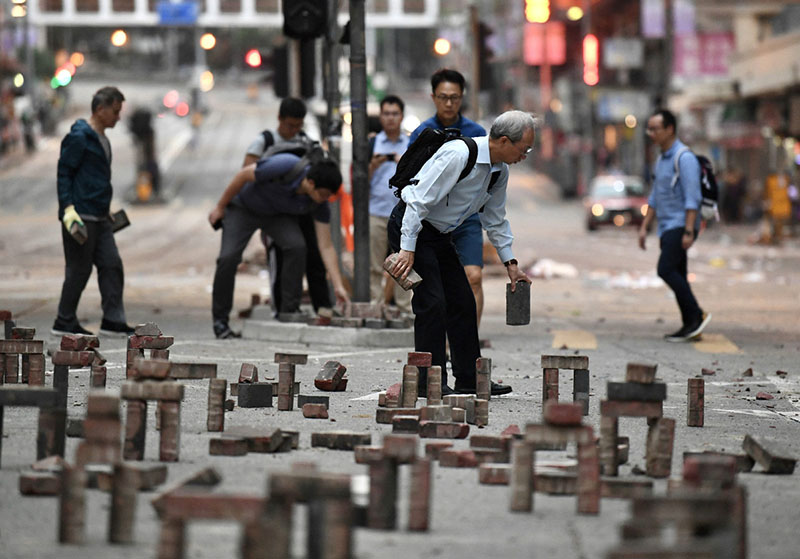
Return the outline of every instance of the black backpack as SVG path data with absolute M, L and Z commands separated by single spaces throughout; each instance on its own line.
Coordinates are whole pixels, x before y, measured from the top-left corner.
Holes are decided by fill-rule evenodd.
M 700 182 L 702 201 L 700 210 L 703 219 L 708 220 L 714 217 L 716 221 L 719 221 L 718 203 L 719 197 L 719 190 L 711 161 L 706 156 L 694 154 L 689 147 L 685 146 L 678 150 L 674 158 L 674 173 L 671 185 L 674 188 L 680 177 L 679 159 L 682 154 L 686 152 L 692 153 L 697 159 L 700 166 Z
M 473 138 L 462 135 L 460 130 L 453 128 L 440 129 L 426 128 L 420 134 L 416 140 L 410 145 L 397 164 L 396 172 L 389 180 L 389 188 L 396 188 L 395 195 L 399 198 L 403 188 L 408 185 L 417 184 L 418 180 L 414 178 L 423 166 L 436 152 L 446 142 L 454 140 L 461 140 L 467 145 L 469 152 L 467 163 L 459 176 L 458 181 L 463 179 L 473 170 L 477 157 L 477 145 Z
M 328 153 L 324 150 L 319 142 L 313 140 L 303 135 L 295 139 L 287 141 L 282 141 L 270 146 L 263 154 L 259 161 L 267 159 L 272 156 L 281 153 L 290 153 L 300 157 L 299 161 L 289 170 L 281 175 L 271 178 L 270 182 L 285 184 L 291 183 L 303 172 L 305 168 L 318 162 L 331 159 Z

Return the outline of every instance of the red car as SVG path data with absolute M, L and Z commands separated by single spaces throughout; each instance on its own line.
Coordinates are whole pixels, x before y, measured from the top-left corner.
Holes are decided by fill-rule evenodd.
M 640 225 L 648 210 L 647 197 L 644 183 L 641 178 L 635 176 L 613 175 L 599 175 L 592 180 L 589 189 L 589 193 L 584 199 L 584 205 L 586 209 L 586 221 L 588 230 L 595 231 L 599 225 L 610 224 L 619 227 L 626 225 Z

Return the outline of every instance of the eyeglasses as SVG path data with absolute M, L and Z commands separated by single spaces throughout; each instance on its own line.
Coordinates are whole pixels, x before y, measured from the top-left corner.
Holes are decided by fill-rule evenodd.
M 512 141 L 507 135 L 506 137 L 514 147 L 519 150 L 521 154 L 526 155 L 530 154 L 533 150 L 533 146 L 527 146 L 527 147 L 520 150 L 516 145 L 516 142 Z
M 454 104 L 458 102 L 462 99 L 462 95 L 448 95 L 440 94 L 435 96 L 437 100 L 443 103 L 450 103 Z

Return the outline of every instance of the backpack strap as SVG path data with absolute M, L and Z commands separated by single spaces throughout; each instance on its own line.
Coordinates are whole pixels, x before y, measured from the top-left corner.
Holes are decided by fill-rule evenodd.
M 679 161 L 682 154 L 687 152 L 691 152 L 691 149 L 687 146 L 683 146 L 678 150 L 673 159 L 674 167 L 674 173 L 671 182 L 671 187 L 674 189 L 680 177 Z
M 274 137 L 272 133 L 269 129 L 266 129 L 261 132 L 264 142 L 264 151 L 270 148 L 274 143 Z
M 478 147 L 475 141 L 473 138 L 465 136 L 459 136 L 457 139 L 464 141 L 468 148 L 469 152 L 467 163 L 459 176 L 457 183 L 465 178 L 473 169 L 476 163 Z
M 369 140 L 369 144 L 368 159 L 371 159 L 374 153 L 375 146 L 376 142 L 376 136 L 372 136 Z

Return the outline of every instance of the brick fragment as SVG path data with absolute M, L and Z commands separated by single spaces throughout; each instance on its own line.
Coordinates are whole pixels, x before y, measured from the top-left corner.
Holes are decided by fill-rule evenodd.
M 90 373 L 90 386 L 93 388 L 105 388 L 107 381 L 107 368 L 103 366 L 96 365 L 92 365 Z
M 297 394 L 297 406 L 301 408 L 306 404 L 318 404 L 323 405 L 327 409 L 329 409 L 329 396 L 317 395 L 303 395 Z
M 135 327 L 134 331 L 134 335 L 139 336 L 144 336 L 159 337 L 162 333 L 160 329 L 157 324 L 152 322 L 147 323 L 139 324 Z
M 13 316 L 13 314 L 10 310 L 4 309 L 0 311 L 0 321 L 3 321 L 12 320 Z
M 258 370 L 256 365 L 249 363 L 242 363 L 238 379 L 238 383 L 258 383 Z
M 22 472 L 19 477 L 19 490 L 22 495 L 35 496 L 56 496 L 60 494 L 61 486 L 61 477 L 60 473 L 52 472 Z
M 531 284 L 524 281 L 517 281 L 513 292 L 511 283 L 506 283 L 506 325 L 526 325 L 530 323 L 530 290 Z
M 541 368 L 544 369 L 550 368 L 561 369 L 589 369 L 589 361 L 588 356 L 583 356 L 575 355 L 571 356 L 565 355 L 541 355 Z
M 607 396 L 608 400 L 630 401 L 661 401 L 665 400 L 667 396 L 665 383 L 648 383 L 648 384 L 633 382 L 607 382 Z
M 395 408 L 400 407 L 400 395 L 402 391 L 402 383 L 397 383 L 388 387 L 386 391 L 386 403 L 388 408 Z
M 155 510 L 159 518 L 162 518 L 164 510 L 164 503 L 167 496 L 188 487 L 203 487 L 210 488 L 219 483 L 222 479 L 219 473 L 213 467 L 206 467 L 185 477 L 167 487 L 156 497 L 151 500 L 151 504 Z
M 327 361 L 317 375 L 314 382 L 315 386 L 316 387 L 321 390 L 336 391 L 338 387 L 341 383 L 346 372 L 346 367 L 337 361 Z
M 792 474 L 796 463 L 796 459 L 785 454 L 781 451 L 776 449 L 774 443 L 759 439 L 749 435 L 745 435 L 742 446 L 745 452 L 759 464 L 763 468 L 766 473 L 777 474 Z
M 308 358 L 307 354 L 278 353 L 275 353 L 274 358 L 274 362 L 278 364 L 285 363 L 296 365 L 303 365 L 307 364 Z
M 768 393 L 761 391 L 756 394 L 755 400 L 770 400 L 774 399 L 774 396 Z
M 583 410 L 582 405 L 577 403 L 559 403 L 553 400 L 546 400 L 543 410 L 543 418 L 544 422 L 550 425 L 567 426 L 578 426 L 582 424 Z
M 324 419 L 329 419 L 328 408 L 323 404 L 307 403 L 302 406 L 303 417 L 307 418 Z
M 246 384 L 239 384 L 237 393 L 238 401 L 238 406 L 242 408 L 249 408 L 272 407 L 272 391 L 273 387 L 271 383 L 265 382 L 260 383 Z
M 314 384 L 317 389 L 324 391 L 334 391 L 341 392 L 346 391 L 348 381 L 348 377 L 344 377 L 339 382 L 334 384 L 333 381 L 328 381 L 316 379 L 314 380 Z
M 451 414 L 451 421 L 455 423 L 467 423 L 467 410 L 463 408 L 457 407 L 453 407 Z
M 351 450 L 358 445 L 367 445 L 371 444 L 371 434 L 367 433 L 358 433 L 343 431 L 333 431 L 321 433 L 311 433 L 311 447 L 323 447 L 335 450 Z
M 248 454 L 248 445 L 246 440 L 242 438 L 226 435 L 209 439 L 209 455 L 236 456 L 242 456 Z
M 429 352 L 409 352 L 407 358 L 407 365 L 411 365 L 417 367 L 428 367 L 432 366 L 432 354 Z
M 386 394 L 385 392 L 381 392 L 378 396 L 378 406 L 381 407 L 386 407 Z
M 192 379 L 217 378 L 217 363 L 182 363 L 172 362 L 169 377 L 175 379 Z
M 463 439 L 467 437 L 469 433 L 469 425 L 461 423 L 426 421 L 419 422 L 419 436 L 422 438 L 436 438 L 459 439 Z
M 657 365 L 653 364 L 631 363 L 627 363 L 626 368 L 626 382 L 633 382 L 647 384 L 655 382 L 655 377 L 657 369 Z
M 663 416 L 663 403 L 660 401 L 644 402 L 602 400 L 600 408 L 601 416 L 616 417 L 638 417 L 657 418 Z

